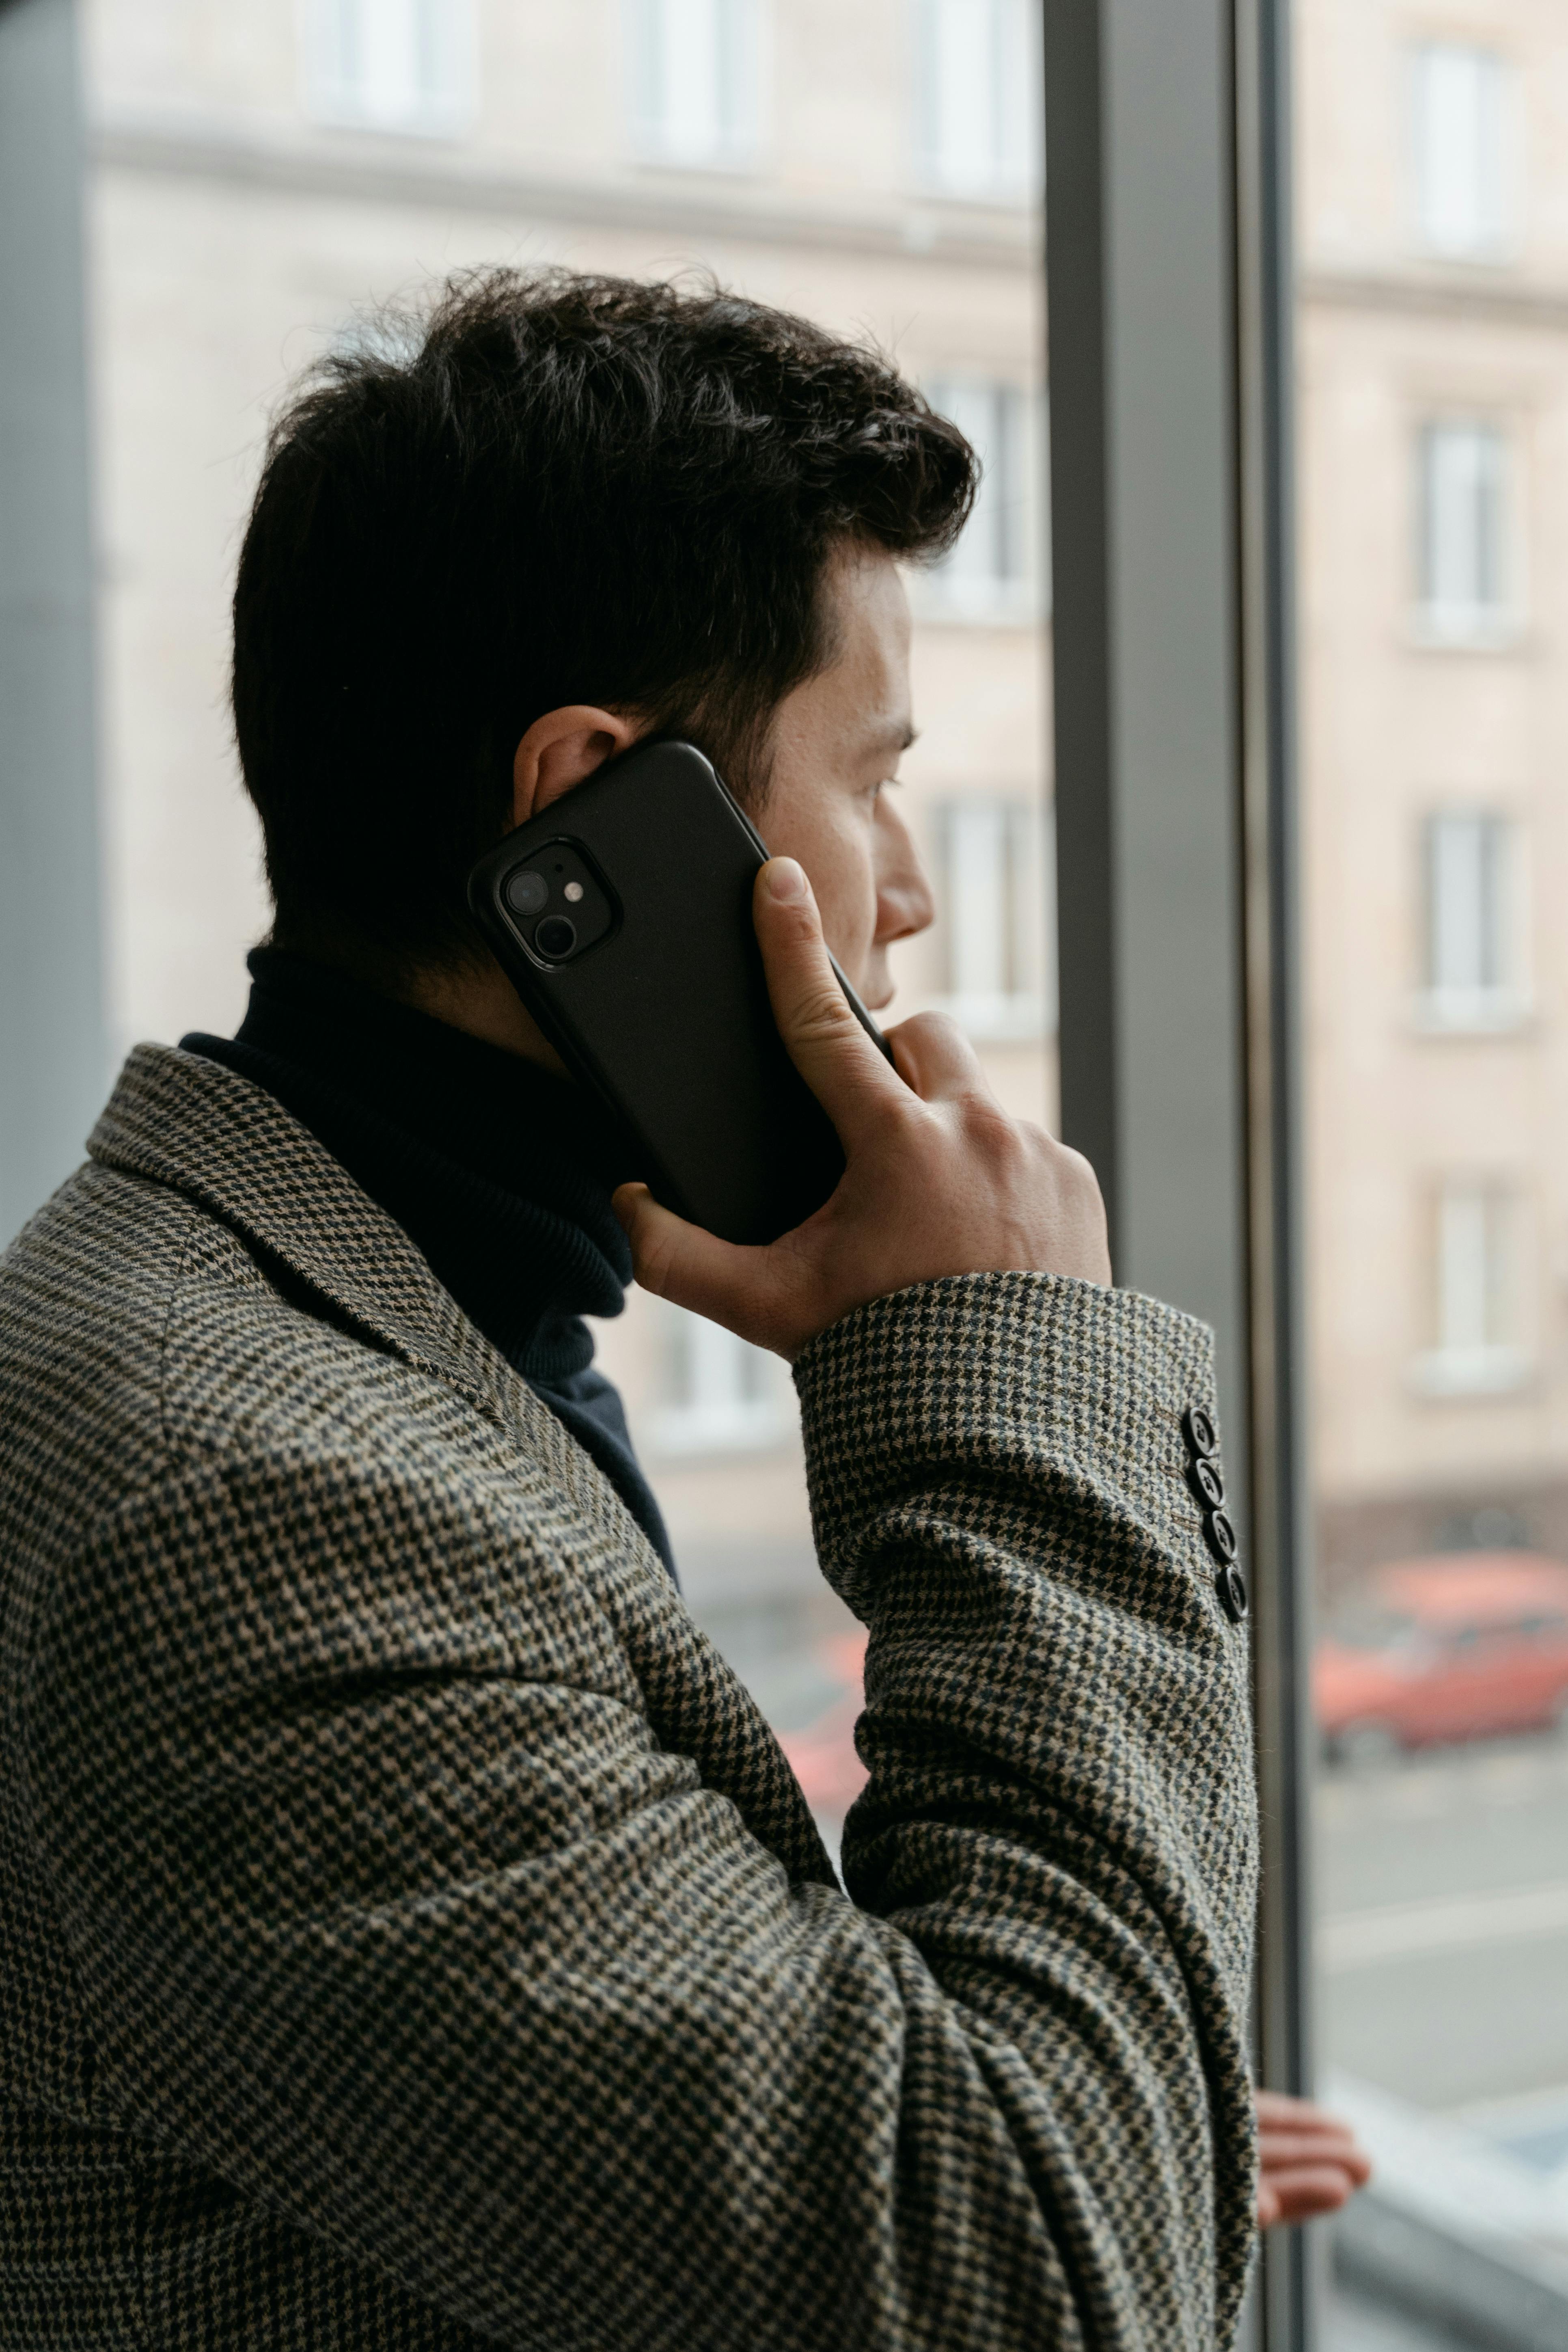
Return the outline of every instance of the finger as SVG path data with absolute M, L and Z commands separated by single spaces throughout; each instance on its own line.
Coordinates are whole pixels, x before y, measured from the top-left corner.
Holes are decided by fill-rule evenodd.
M 1356 2186 L 1344 2172 L 1333 2167 L 1303 2168 L 1282 2175 L 1270 2176 L 1268 2185 L 1277 2210 L 1275 2219 L 1289 2223 L 1339 2211 L 1348 2202 Z M 1260 2189 L 1259 2208 L 1264 2200 Z
M 1272 2128 L 1268 2123 L 1258 2135 L 1258 2153 L 1267 2164 L 1271 2149 L 1280 2149 L 1283 2153 L 1299 2147 L 1316 2150 L 1319 2156 L 1327 2147 L 1356 2148 L 1356 2137 L 1347 2125 L 1327 2122 L 1321 2132 L 1300 2128 Z
M 1315 2123 L 1323 2124 L 1331 2120 L 1326 2111 L 1307 2099 L 1291 2095 L 1260 2088 L 1255 2092 L 1255 2107 L 1260 2126 L 1274 2123 L 1298 2127 Z
M 735 1329 L 731 1310 L 740 1297 L 759 1309 L 741 1336 L 754 1339 L 766 1320 L 766 1301 L 771 1289 L 765 1249 L 732 1244 L 680 1218 L 656 1202 L 644 1184 L 626 1184 L 613 1194 L 613 1205 L 630 1243 L 636 1277 L 641 1288 Z
M 1259 2178 L 1277 2184 L 1303 2172 L 1331 2172 L 1344 2179 L 1351 2189 L 1364 2185 L 1371 2174 L 1371 2166 L 1355 2152 L 1317 2143 L 1300 2147 L 1289 2153 L 1264 2158 L 1259 2164 Z
M 924 1100 L 934 1100 L 980 1089 L 991 1091 L 974 1047 L 953 1021 L 944 1015 L 928 1013 L 911 1016 L 887 1033 L 900 1076 Z
M 853 1014 L 836 975 L 823 939 L 818 911 L 803 869 L 791 858 L 770 859 L 759 871 L 753 896 L 753 916 L 775 1020 L 790 1056 L 830 1118 L 847 1150 L 874 1105 L 905 1094 L 903 1083 Z
M 1296 2131 L 1320 2131 L 1335 2133 L 1348 2138 L 1353 2137 L 1352 2128 L 1342 2119 L 1310 2100 L 1281 2093 L 1259 2089 L 1254 2095 L 1259 2128 L 1282 2127 Z

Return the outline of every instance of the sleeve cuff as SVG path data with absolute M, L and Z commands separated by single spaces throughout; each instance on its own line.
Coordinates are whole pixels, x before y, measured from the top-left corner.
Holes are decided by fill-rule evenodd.
M 1195 1406 L 1215 1420 L 1212 1333 L 1191 1316 L 1142 1295 L 1046 1274 L 1022 1272 L 951 1276 L 869 1302 L 812 1339 L 796 1361 L 817 1552 L 829 1580 L 864 1613 L 863 1538 L 900 1498 L 973 1485 L 984 1493 L 993 1524 L 1000 1489 L 1017 1516 L 1011 1539 L 1029 1550 L 1030 1519 L 1047 1519 L 1056 1531 L 1087 1509 L 1136 1523 L 1149 1541 L 1201 1576 L 1212 1593 L 1219 1565 L 1205 1532 L 1206 1512 L 1188 1480 L 1192 1451 L 1184 1418 Z

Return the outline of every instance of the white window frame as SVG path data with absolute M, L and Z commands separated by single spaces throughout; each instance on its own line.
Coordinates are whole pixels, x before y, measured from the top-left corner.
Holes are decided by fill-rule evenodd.
M 914 73 L 914 155 L 916 177 L 926 191 L 952 200 L 1020 205 L 1038 201 L 1043 172 L 1042 79 L 1036 0 L 909 0 Z
M 1419 422 L 1415 443 L 1415 632 L 1420 642 L 1434 647 L 1492 649 L 1514 644 L 1520 633 L 1522 601 L 1522 551 L 1519 541 L 1515 439 L 1503 420 L 1495 415 L 1431 414 Z
M 623 0 L 628 109 L 633 147 L 639 162 L 669 169 L 742 174 L 756 170 L 762 154 L 763 77 L 771 34 L 770 0 Z M 700 74 L 679 74 L 681 47 Z M 670 103 L 671 85 L 679 83 L 680 103 Z
M 721 1326 L 668 1304 L 661 1313 L 665 1401 L 657 1406 L 648 1423 L 651 1448 L 665 1456 L 766 1451 L 786 1443 L 794 1426 L 787 1377 L 778 1359 L 750 1345 Z
M 1047 451 L 1048 415 L 1045 396 L 1010 379 L 954 371 L 934 374 L 923 387 L 931 406 L 956 424 L 974 446 L 982 467 L 974 507 L 958 543 L 948 554 L 916 576 L 921 617 L 982 625 L 1034 625 L 1049 612 L 1049 473 Z
M 933 812 L 937 838 L 938 940 L 946 962 L 947 990 L 936 1002 L 979 1043 L 1036 1042 L 1055 1027 L 1054 825 L 1035 794 L 966 793 L 938 803 Z
M 1508 257 L 1518 199 L 1520 115 L 1514 76 L 1509 59 L 1496 48 L 1443 37 L 1418 42 L 1410 56 L 1414 233 L 1420 249 L 1436 258 L 1493 266 Z
M 1436 1186 L 1430 1223 L 1433 1344 L 1415 1360 L 1413 1383 L 1420 1393 L 1436 1400 L 1505 1395 L 1521 1389 L 1531 1375 L 1530 1357 L 1519 1338 L 1522 1208 L 1520 1192 L 1505 1179 L 1490 1173 L 1463 1173 L 1447 1176 Z
M 1421 829 L 1420 857 L 1423 927 L 1423 972 L 1416 1001 L 1416 1024 L 1427 1031 L 1447 1034 L 1491 1034 L 1518 1027 L 1531 1013 L 1530 993 L 1524 979 L 1526 941 L 1521 828 L 1512 814 L 1494 809 L 1458 804 L 1428 812 Z
M 471 123 L 477 106 L 477 0 L 300 0 L 306 100 L 310 111 L 321 122 L 394 135 L 449 139 L 460 136 Z

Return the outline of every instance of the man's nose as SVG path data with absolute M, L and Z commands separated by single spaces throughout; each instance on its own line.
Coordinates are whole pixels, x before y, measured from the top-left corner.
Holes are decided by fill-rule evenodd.
M 879 812 L 877 943 L 879 947 L 925 930 L 935 919 L 936 907 L 932 889 L 912 837 L 903 819 L 884 803 Z

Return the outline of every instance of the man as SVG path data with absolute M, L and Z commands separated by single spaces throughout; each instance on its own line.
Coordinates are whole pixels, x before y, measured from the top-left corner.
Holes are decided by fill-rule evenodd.
M 4 2118 L 13 2211 L 0 2345 L 605 2347 L 1204 2347 L 1230 2339 L 1254 2231 L 1254 2130 L 1244 2040 L 1255 1865 L 1242 1588 L 1202 1488 L 1216 1479 L 1208 1335 L 1175 1311 L 1111 1288 L 1098 1191 L 1081 1160 L 1001 1113 L 957 1032 L 930 1017 L 895 1030 L 896 1073 L 847 1016 L 824 949 L 884 1003 L 887 946 L 930 919 L 928 892 L 888 786 L 910 726 L 900 562 L 950 545 L 973 496 L 972 455 L 883 362 L 801 322 L 714 292 L 502 273 L 451 289 L 428 319 L 333 361 L 276 427 L 237 574 L 234 695 L 241 764 L 262 821 L 277 919 L 239 1036 L 133 1053 L 78 1172 L 11 1250 L 1 1273 Z M 781 1031 L 843 1136 L 848 1168 L 830 1204 L 772 1248 L 740 1251 L 682 1224 L 639 1187 L 614 1125 L 568 1083 L 468 921 L 466 871 L 502 833 L 651 730 L 708 750 L 771 840 L 755 918 Z M 641 1281 L 791 1358 L 801 1394 L 821 1565 L 868 1626 L 865 1795 L 846 1829 L 841 1891 L 773 1738 L 679 1601 L 662 1525 L 579 1317 L 615 1311 L 634 1265 Z

